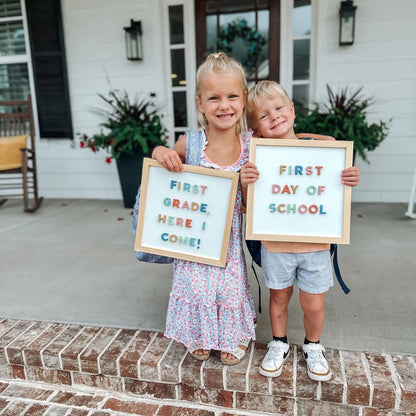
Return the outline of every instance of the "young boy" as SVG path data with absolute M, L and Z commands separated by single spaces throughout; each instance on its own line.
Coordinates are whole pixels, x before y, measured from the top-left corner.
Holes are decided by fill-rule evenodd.
M 269 310 L 273 339 L 268 345 L 268 350 L 259 369 L 260 374 L 269 377 L 278 377 L 282 372 L 283 364 L 289 353 L 289 346 L 286 333 L 288 314 L 288 305 L 293 292 L 295 280 L 299 288 L 299 299 L 304 315 L 305 340 L 302 349 L 307 366 L 308 377 L 319 382 L 330 380 L 332 373 L 324 355 L 325 349 L 320 343 L 324 322 L 324 307 L 325 293 L 333 284 L 333 275 L 328 244 L 269 241 L 264 241 L 261 251 L 263 275 L 266 286 L 270 289 L 270 299 Z M 259 137 L 298 140 L 294 132 L 295 111 L 293 103 L 280 85 L 271 81 L 261 81 L 249 91 L 247 105 L 249 124 Z M 248 162 L 242 169 L 240 174 L 243 193 L 243 202 L 246 203 L 247 185 L 258 180 L 259 172 L 254 164 Z M 341 178 L 343 185 L 356 186 L 359 180 L 359 170 L 355 166 L 342 171 Z M 334 140 L 332 137 L 312 135 L 306 136 L 319 139 Z

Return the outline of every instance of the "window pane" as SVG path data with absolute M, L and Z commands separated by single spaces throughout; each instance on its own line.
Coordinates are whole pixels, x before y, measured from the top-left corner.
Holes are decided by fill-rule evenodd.
M 29 80 L 27 67 L 27 63 L 20 63 L 18 64 L 14 64 L 0 65 L 0 100 L 10 100 L 27 99 L 27 95 L 29 94 Z
M 255 6 L 255 0 L 237 0 L 239 1 L 231 0 L 221 0 L 220 11 L 223 12 L 230 12 L 239 11 L 250 10 L 254 8 Z
M 187 114 L 186 95 L 186 91 L 173 91 L 174 114 L 174 121 L 175 127 L 186 127 L 188 123 L 187 122 Z
M 206 0 L 206 5 L 205 7 L 206 13 L 211 13 L 217 11 L 216 6 L 216 1 L 214 0 L 208 0 L 207 2 Z
M 216 51 L 217 35 L 217 16 L 215 15 L 208 15 L 210 16 L 206 16 L 207 36 L 207 52 L 208 54 Z
M 259 8 L 269 8 L 269 1 L 267 0 L 259 0 Z
M 23 54 L 26 52 L 25 47 L 25 40 L 23 26 L 23 22 L 9 22 L 0 24 L 0 55 L 12 55 Z
M 310 39 L 304 40 L 294 40 L 294 48 L 293 57 L 294 61 L 293 70 L 293 80 L 309 79 L 310 50 Z
M 172 86 L 186 86 L 185 63 L 184 49 L 172 49 L 171 52 L 171 64 L 172 72 L 171 76 L 172 80 Z
M 236 36 L 233 40 L 229 41 L 226 36 L 224 36 L 218 40 L 220 41 L 218 49 L 226 52 L 229 56 L 233 57 L 243 64 L 249 78 L 253 77 L 255 73 L 255 64 L 254 57 L 249 52 L 250 45 L 247 40 L 240 36 Z M 220 15 L 220 33 L 230 33 L 229 26 L 234 27 L 233 31 L 240 32 L 242 31 L 238 28 L 244 27 L 243 18 L 246 23 L 246 26 L 250 28 L 255 28 L 255 11 L 251 12 L 230 14 L 224 14 Z
M 258 58 L 258 73 L 257 77 L 260 79 L 269 79 L 269 11 L 258 11 L 258 30 L 261 35 L 266 39 L 266 44 L 262 46 L 261 52 Z
M 296 108 L 300 110 L 309 108 L 309 85 L 294 85 L 293 88 L 293 101 Z
M 183 15 L 183 8 L 182 4 L 177 6 L 169 6 L 169 15 L 170 37 L 170 44 L 184 44 L 184 38 Z
M 0 18 L 8 17 L 21 16 L 22 14 L 21 9 L 20 0 L 0 0 Z
M 295 0 L 294 4 L 293 13 L 293 36 L 303 36 L 311 34 L 312 12 L 312 8 L 309 0 Z

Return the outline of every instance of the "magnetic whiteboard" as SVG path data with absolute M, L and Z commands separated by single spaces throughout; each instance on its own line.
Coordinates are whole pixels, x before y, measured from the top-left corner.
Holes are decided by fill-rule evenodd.
M 250 148 L 250 161 L 255 164 L 260 172 L 259 180 L 248 186 L 246 238 L 267 241 L 287 241 L 349 244 L 350 235 L 351 187 L 343 185 L 341 181 L 341 171 L 352 165 L 352 155 L 353 143 L 348 141 L 291 140 L 273 139 L 251 139 Z
M 157 254 L 225 267 L 233 213 L 239 177 L 238 173 L 186 165 L 183 172 L 169 172 L 157 162 L 148 158 L 144 158 L 139 211 L 136 236 L 135 250 Z

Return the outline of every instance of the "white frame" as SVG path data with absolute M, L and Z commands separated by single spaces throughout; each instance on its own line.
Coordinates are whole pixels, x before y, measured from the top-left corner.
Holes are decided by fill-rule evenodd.
M 193 261 L 221 267 L 225 267 L 227 258 L 228 248 L 239 177 L 238 173 L 234 172 L 184 165 L 184 172 L 169 172 L 153 159 L 144 158 L 140 200 L 135 243 L 135 250 Z M 183 185 L 189 183 L 188 189 Z
M 40 133 L 38 120 L 37 105 L 36 93 L 34 81 L 31 52 L 28 26 L 25 2 L 24 0 L 20 0 L 21 10 L 22 14 L 18 16 L 0 18 L 0 23 L 15 21 L 23 21 L 23 26 L 25 38 L 25 44 L 26 52 L 25 54 L 0 56 L 0 64 L 3 65 L 19 63 L 26 63 L 27 65 L 29 80 L 29 88 L 32 99 L 32 107 L 34 123 L 35 138 L 40 138 Z M 26 99 L 28 97 L 22 97 L 22 99 Z
M 351 187 L 342 185 L 340 175 L 339 180 L 334 176 L 335 172 L 341 173 L 343 169 L 352 166 L 353 148 L 353 142 L 345 141 L 262 139 L 253 138 L 250 143 L 250 162 L 256 164 L 260 172 L 260 177 L 258 181 L 248 186 L 246 225 L 246 238 L 265 241 L 283 241 L 296 242 L 349 244 L 350 238 L 351 194 Z M 296 175 L 290 171 L 299 159 L 308 161 L 307 163 L 313 166 L 317 163 L 323 167 L 322 171 L 327 172 L 324 168 L 330 166 L 328 174 L 320 176 L 316 181 L 314 175 L 302 174 Z M 324 185 L 321 196 L 311 195 L 307 192 L 311 184 L 317 190 L 319 185 Z M 289 213 L 286 209 L 289 205 L 288 201 L 294 202 L 298 201 L 294 211 Z M 277 166 L 282 163 L 286 166 L 284 175 L 279 173 Z M 320 202 L 328 203 L 331 210 L 326 216 L 328 206 L 324 205 L 319 205 L 319 212 L 315 210 Z M 301 212 L 300 207 L 315 208 L 307 213 Z M 261 153 L 256 147 L 269 147 Z M 287 191 L 290 196 L 284 195 L 284 186 L 288 186 Z M 289 183 L 298 188 L 291 191 Z M 275 206 L 267 205 L 272 201 Z M 277 182 L 281 186 L 274 187 Z M 276 189 L 277 193 L 273 193 L 272 189 Z M 337 149 L 345 151 L 340 153 Z
M 195 102 L 195 90 L 196 58 L 194 20 L 194 9 L 193 2 L 189 2 L 184 0 L 161 0 L 162 4 L 162 15 L 164 31 L 163 30 L 165 57 L 165 62 L 166 74 L 165 83 L 167 95 L 167 112 L 166 121 L 169 131 L 169 144 L 172 148 L 175 143 L 177 134 L 190 130 L 197 130 Z M 168 7 L 177 5 L 183 5 L 184 31 L 184 44 L 170 45 L 169 23 L 169 14 Z M 170 53 L 172 49 L 184 49 L 185 59 L 185 69 L 187 85 L 180 87 L 179 86 L 173 87 L 171 80 L 171 60 Z M 174 122 L 173 91 L 185 91 L 187 94 L 187 117 L 188 125 L 183 127 L 175 127 Z

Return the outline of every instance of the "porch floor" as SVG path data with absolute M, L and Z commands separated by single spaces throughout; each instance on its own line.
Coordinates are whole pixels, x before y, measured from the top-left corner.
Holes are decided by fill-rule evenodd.
M 0 285 L 0 316 L 17 319 L 133 329 L 163 331 L 172 273 L 172 265 L 151 265 L 138 262 L 135 258 L 131 225 L 131 210 L 123 208 L 120 200 L 67 200 L 45 199 L 41 208 L 34 214 L 24 214 L 21 200 L 9 200 L 0 207 Z M 341 272 L 351 292 L 346 296 L 336 282 L 327 295 L 326 308 L 326 320 L 322 342 L 326 347 L 356 351 L 416 354 L 416 332 L 414 322 L 416 307 L 414 299 L 416 266 L 416 221 L 404 216 L 406 204 L 352 203 L 351 245 L 339 247 L 339 259 Z M 301 310 L 295 293 L 290 305 L 288 335 L 291 344 L 301 344 L 304 336 Z M 257 340 L 266 343 L 270 338 L 267 289 L 262 285 L 263 313 L 258 315 Z M 249 278 L 253 296 L 258 304 L 257 284 L 249 266 Z M 258 279 L 262 280 L 260 268 Z

